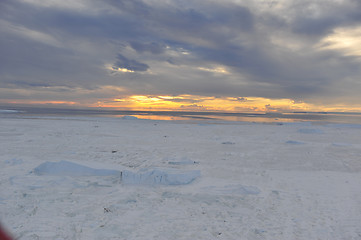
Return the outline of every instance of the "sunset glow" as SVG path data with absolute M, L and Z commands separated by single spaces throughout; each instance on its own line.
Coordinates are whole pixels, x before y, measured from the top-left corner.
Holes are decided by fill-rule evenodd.
M 151 95 L 132 95 L 118 98 L 108 99 L 94 99 L 94 101 L 68 101 L 46 100 L 34 100 L 30 101 L 18 99 L 19 100 L 1 100 L 0 104 L 8 104 L 30 106 L 30 105 L 39 106 L 50 106 L 54 107 L 58 106 L 69 107 L 95 108 L 119 110 L 152 111 L 188 111 L 211 112 L 278 112 L 361 112 L 361 108 L 357 106 L 352 106 L 343 104 L 339 104 L 330 106 L 326 105 L 317 105 L 300 101 L 296 101 L 291 99 L 271 99 L 256 97 L 219 97 L 209 96 L 187 95 L 170 96 L 164 95 L 157 96 Z
M 233 112 L 279 112 L 302 111 L 325 111 L 332 110 L 332 108 L 321 107 L 301 102 L 296 102 L 290 99 L 270 99 L 255 97 L 218 97 L 196 96 L 189 95 L 171 96 L 142 96 L 139 95 L 114 99 L 105 103 L 98 102 L 97 105 L 101 107 L 120 109 L 143 110 L 156 110 L 169 111 L 173 110 L 180 111 L 210 111 Z

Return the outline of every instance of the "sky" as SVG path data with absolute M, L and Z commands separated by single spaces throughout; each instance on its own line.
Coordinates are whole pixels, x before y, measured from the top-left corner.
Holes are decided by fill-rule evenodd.
M 361 0 L 227 0 L 221 1 L 199 0 L 190 1 L 174 0 L 0 0 L 0 105 L 13 106 L 26 105 L 35 106 L 85 108 L 90 107 L 135 110 L 233 111 L 238 112 L 261 111 L 265 112 L 310 111 L 361 111 Z

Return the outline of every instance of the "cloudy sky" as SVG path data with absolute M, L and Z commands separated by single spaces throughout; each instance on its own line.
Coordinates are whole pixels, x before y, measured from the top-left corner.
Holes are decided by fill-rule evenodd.
M 0 105 L 16 105 L 33 104 L 37 106 L 84 107 L 111 107 L 119 109 L 154 109 L 248 111 L 291 111 L 295 110 L 332 111 L 361 111 L 361 0 L 226 0 L 222 1 L 196 0 L 192 1 L 174 0 L 28 0 L 0 0 Z

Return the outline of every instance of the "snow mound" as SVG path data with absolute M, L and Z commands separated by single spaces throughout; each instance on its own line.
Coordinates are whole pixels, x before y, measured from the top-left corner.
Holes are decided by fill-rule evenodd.
M 156 168 L 154 169 L 144 169 L 136 173 L 126 170 L 122 172 L 122 182 L 126 184 L 143 185 L 182 185 L 189 184 L 201 175 L 199 170 L 193 170 L 187 171 L 175 169 L 162 169 Z
M 101 169 L 96 169 L 85 166 L 67 161 L 61 161 L 59 162 L 46 162 L 41 164 L 37 167 L 35 168 L 33 172 L 37 175 L 42 175 L 63 176 L 101 176 L 120 175 L 120 171 L 115 170 Z

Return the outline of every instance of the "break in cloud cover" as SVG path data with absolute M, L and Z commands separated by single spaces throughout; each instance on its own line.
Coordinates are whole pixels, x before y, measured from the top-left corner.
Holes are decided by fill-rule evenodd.
M 241 103 L 251 99 L 265 98 L 274 100 L 287 99 L 291 102 L 312 104 L 316 106 L 345 110 L 361 109 L 361 67 L 361 2 L 357 0 L 328 0 L 232 1 L 128 0 L 83 1 L 61 0 L 45 1 L 39 0 L 1 0 L 0 8 L 0 103 L 70 103 L 83 106 L 115 106 L 126 107 L 130 99 L 142 101 L 154 99 L 175 104 L 183 101 L 183 106 L 203 106 L 202 102 L 213 100 L 226 99 Z M 272 101 L 267 107 L 272 108 Z

